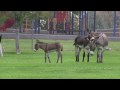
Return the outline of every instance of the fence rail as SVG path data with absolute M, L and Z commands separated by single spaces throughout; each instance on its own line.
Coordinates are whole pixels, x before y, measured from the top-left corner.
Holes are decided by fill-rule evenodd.
M 57 35 L 43 34 L 34 34 L 33 37 L 35 39 L 46 39 L 59 40 L 74 40 L 77 35 Z M 16 33 L 1 33 L 3 36 L 3 38 L 8 39 L 15 39 L 16 37 Z M 32 38 L 32 34 L 20 34 L 20 39 L 31 39 Z M 116 41 L 120 41 L 120 37 L 108 37 L 109 40 Z
M 113 28 L 109 28 L 111 29 L 96 29 L 97 33 L 105 33 L 107 36 L 112 37 L 114 32 L 113 33 Z M 33 29 L 29 29 L 25 32 L 20 32 L 20 34 L 32 34 L 30 33 L 34 32 L 34 34 L 49 34 L 49 30 L 40 30 L 40 33 L 35 33 Z M 0 31 L 0 33 L 15 33 L 16 31 L 16 29 L 10 28 L 8 28 L 7 31 Z M 54 35 L 66 35 L 66 34 L 63 29 L 63 32 L 57 32 L 57 30 L 55 30 L 54 33 Z M 120 37 L 120 28 L 116 28 L 115 37 Z M 73 35 L 78 35 L 79 33 L 79 31 L 73 31 Z

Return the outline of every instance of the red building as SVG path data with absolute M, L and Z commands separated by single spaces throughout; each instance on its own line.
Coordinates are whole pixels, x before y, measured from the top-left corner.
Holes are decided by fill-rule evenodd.
M 58 19 L 57 20 L 57 22 L 64 22 L 64 19 L 66 19 L 70 20 L 70 15 L 69 11 L 55 11 L 54 14 L 54 18 Z
M 70 31 L 70 16 L 72 16 L 70 15 L 70 11 L 54 11 L 54 18 L 56 18 L 56 21 L 57 21 L 57 25 L 56 25 L 56 28 L 57 30 L 66 30 L 67 29 L 68 31 Z M 67 24 L 66 24 L 67 23 Z M 66 26 L 67 25 L 67 26 Z

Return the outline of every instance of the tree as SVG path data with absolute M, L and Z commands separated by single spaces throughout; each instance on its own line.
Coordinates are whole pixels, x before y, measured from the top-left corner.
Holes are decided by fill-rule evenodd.
M 19 30 L 21 26 L 23 20 L 26 15 L 27 15 L 28 11 L 9 11 L 9 14 L 15 19 L 16 23 L 15 22 L 16 35 L 16 54 L 20 54 L 21 53 L 19 45 Z
M 15 21 L 15 26 L 14 24 L 16 31 L 16 40 L 15 38 L 16 42 L 16 54 L 20 54 L 21 53 L 19 45 L 19 30 L 24 19 L 26 19 L 33 20 L 37 18 L 37 19 L 40 18 L 41 18 L 41 16 L 47 17 L 47 16 L 51 15 L 51 11 L 0 11 L 0 16 L 2 12 L 3 13 L 7 16 L 13 18 Z M 33 36 L 32 38 L 32 45 L 33 43 Z

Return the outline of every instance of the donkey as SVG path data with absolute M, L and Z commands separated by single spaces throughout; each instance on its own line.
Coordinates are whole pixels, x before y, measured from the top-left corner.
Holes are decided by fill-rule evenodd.
M 75 52 L 76 58 L 76 62 L 79 62 L 79 57 L 82 47 L 84 50 L 83 54 L 83 58 L 82 62 L 84 62 L 85 54 L 88 53 L 87 56 L 87 62 L 89 62 L 89 58 L 90 54 L 92 56 L 94 53 L 95 47 L 91 45 L 93 44 L 89 42 L 91 41 L 90 40 L 95 37 L 93 37 L 94 35 L 94 33 L 90 32 L 92 33 L 90 33 L 86 36 L 77 36 L 74 41 L 74 44 L 72 45 L 75 45 L 75 50 L 76 54 Z
M 61 59 L 61 64 L 62 62 L 62 55 L 61 51 L 63 51 L 63 46 L 59 43 L 57 42 L 49 44 L 50 43 L 41 42 L 38 40 L 36 40 L 35 47 L 34 51 L 35 50 L 36 52 L 39 48 L 43 50 L 44 50 L 45 54 L 45 64 L 46 62 L 47 57 L 49 59 L 49 63 L 51 63 L 49 55 L 49 52 L 54 51 L 56 51 L 58 53 L 57 64 L 60 57 Z
M 92 46 L 97 48 L 97 63 L 102 63 L 103 61 L 103 52 L 106 50 L 110 50 L 112 49 L 108 47 L 108 36 L 107 38 L 106 34 L 102 33 L 99 34 L 94 36 L 94 38 L 91 38 L 90 42 L 92 43 Z
M 0 56 L 3 56 L 3 49 L 1 44 L 2 36 L 1 34 L 0 37 Z

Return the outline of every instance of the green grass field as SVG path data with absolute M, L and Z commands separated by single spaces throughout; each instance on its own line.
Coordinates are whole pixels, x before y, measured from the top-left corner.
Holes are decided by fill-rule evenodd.
M 21 54 L 17 55 L 16 53 L 15 44 L 15 40 L 13 39 L 3 39 L 2 41 L 2 45 L 3 45 L 5 50 L 4 55 L 4 57 L 0 57 L 0 78 L 3 79 L 111 79 L 120 78 L 120 42 L 114 42 L 110 41 L 109 44 L 109 46 L 113 49 L 110 51 L 105 51 L 104 54 L 104 58 L 103 63 L 96 63 L 96 54 L 95 52 L 94 56 L 90 57 L 90 61 L 88 64 L 86 56 L 85 61 L 84 63 L 80 61 L 79 63 L 75 62 L 75 53 L 73 44 L 73 40 L 56 40 L 57 41 L 62 43 L 60 44 L 63 44 L 64 49 L 62 53 L 63 55 L 63 63 L 56 63 L 57 56 L 56 52 L 51 52 L 50 54 L 50 58 L 52 63 L 46 62 L 48 63 L 45 63 L 44 58 L 44 53 L 40 48 L 40 50 L 36 52 L 32 51 L 32 46 L 31 42 L 33 42 L 29 39 L 22 39 L 20 40 L 20 44 Z M 55 42 L 55 40 L 45 40 L 42 39 L 41 41 L 50 42 Z M 80 60 L 82 59 L 81 57 Z

